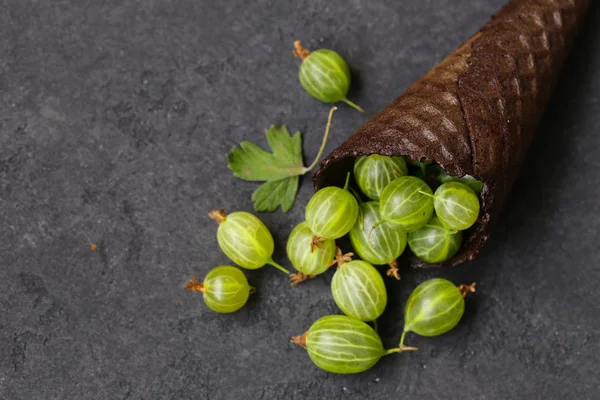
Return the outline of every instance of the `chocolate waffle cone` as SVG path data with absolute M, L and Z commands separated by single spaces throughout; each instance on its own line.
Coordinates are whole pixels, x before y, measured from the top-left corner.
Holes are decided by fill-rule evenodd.
M 498 219 L 510 190 L 518 174 L 567 54 L 590 2 L 589 0 L 512 0 L 493 16 L 491 20 L 470 39 L 380 112 L 372 118 L 342 145 L 321 162 L 320 167 L 313 177 L 315 188 L 332 185 L 343 186 L 346 173 L 352 169 L 355 156 L 374 154 L 393 156 L 406 156 L 410 159 L 438 163 L 448 174 L 459 177 L 469 174 L 484 182 L 480 221 L 466 232 L 461 250 L 451 259 L 440 265 L 455 265 L 475 258 L 490 236 L 490 230 Z M 431 266 L 411 256 L 410 263 L 414 266 Z

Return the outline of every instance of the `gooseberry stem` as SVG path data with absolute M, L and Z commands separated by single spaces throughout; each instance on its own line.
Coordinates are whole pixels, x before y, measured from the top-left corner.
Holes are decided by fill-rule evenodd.
M 249 294 L 253 294 L 256 293 L 257 290 L 255 289 L 257 288 L 251 285 L 249 285 Z
M 309 167 L 305 168 L 305 172 L 307 172 L 311 170 L 316 166 L 319 161 L 319 160 L 323 153 L 329 134 L 331 126 L 333 113 L 338 109 L 335 106 L 330 109 L 327 122 L 325 133 L 318 153 L 316 157 Z
M 435 198 L 435 196 L 431 194 L 419 190 L 418 193 L 425 195 L 432 198 Z
M 368 240 L 370 240 L 371 235 L 374 230 L 379 226 L 385 222 L 386 221 L 382 219 L 374 224 L 371 229 L 368 236 Z
M 372 322 L 373 324 L 373 328 L 377 333 L 378 329 L 377 320 L 373 320 Z
M 272 258 L 268 260 L 266 264 L 270 265 L 278 269 L 288 275 L 290 275 L 290 272 L 286 269 L 277 263 L 272 259 Z
M 353 108 L 361 112 L 366 114 L 366 112 L 363 108 L 347 99 L 348 98 L 343 98 L 342 101 Z
M 348 172 L 346 178 L 345 184 L 343 188 L 345 190 L 349 190 L 350 173 L 351 172 Z

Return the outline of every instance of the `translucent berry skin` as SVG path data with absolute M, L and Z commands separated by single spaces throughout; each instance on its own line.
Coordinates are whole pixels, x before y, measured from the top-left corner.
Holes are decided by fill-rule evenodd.
M 462 232 L 458 231 L 451 231 L 442 224 L 438 217 L 434 215 L 427 224 L 417 231 L 408 234 L 408 244 L 412 252 L 420 259 L 428 263 L 440 263 L 448 260 L 454 256 L 461 246 L 462 240 Z
M 350 240 L 353 248 L 360 258 L 370 263 L 377 265 L 389 264 L 395 260 L 402 254 L 406 247 L 407 243 L 407 233 L 392 229 L 387 222 L 380 224 L 376 229 L 372 230 L 372 226 L 382 219 L 379 209 L 379 203 L 372 201 L 360 205 L 362 212 L 356 222 L 349 234 Z
M 310 95 L 319 100 L 328 103 L 334 103 L 345 99 L 350 86 L 350 71 L 348 66 L 344 59 L 334 51 L 326 49 L 320 49 L 312 52 L 304 59 L 300 67 L 299 74 L 299 79 L 303 87 Z
M 315 245 L 311 253 L 311 245 L 314 235 L 306 222 L 302 222 L 293 229 L 288 239 L 286 249 L 288 257 L 292 264 L 298 271 L 307 275 L 319 275 L 327 270 L 335 256 L 336 248 L 335 241 L 330 239 L 325 240 L 317 247 Z
M 356 198 L 346 190 L 333 186 L 329 186 L 321 189 L 313 195 L 306 207 L 305 214 L 305 218 L 309 228 L 316 235 L 322 238 L 331 239 L 336 239 L 345 235 L 351 230 L 357 220 L 359 207 Z
M 387 294 L 384 282 L 379 272 L 370 264 L 364 261 L 358 260 L 354 260 L 340 266 L 334 274 L 331 284 L 331 290 L 334 301 L 344 314 L 362 321 L 375 321 L 383 312 L 387 303 Z
M 427 223 L 433 213 L 433 193 L 427 184 L 421 179 L 411 176 L 403 176 L 396 179 L 386 186 L 381 195 L 380 202 L 380 212 L 383 220 L 387 221 L 393 229 L 409 232 L 416 231 Z
M 451 282 L 440 278 L 436 278 L 424 282 L 417 287 L 409 297 L 405 310 L 405 323 L 404 332 L 413 332 L 422 336 L 436 336 L 447 332 L 454 328 L 460 320 L 464 312 L 465 306 L 464 298 L 459 288 Z
M 332 315 L 323 317 L 316 321 L 307 332 L 306 341 L 306 346 L 310 359 L 320 368 L 331 373 L 346 374 L 360 373 L 367 370 L 376 364 L 386 353 L 379 335 L 366 323 L 347 316 Z
M 250 287 L 246 277 L 242 271 L 232 266 L 219 266 L 212 269 L 206 276 L 203 283 L 204 287 L 203 298 L 206 305 L 212 310 L 219 313 L 231 313 L 237 311 L 245 305 L 249 297 L 250 291 Z
M 459 182 L 452 181 L 443 184 L 435 191 L 434 206 L 436 214 L 442 223 L 450 229 L 459 231 L 468 229 L 475 223 L 479 215 L 480 207 L 479 199 L 473 190 L 468 186 Z
M 257 269 L 268 263 L 271 259 L 274 249 L 274 240 L 268 228 L 255 216 L 247 212 L 238 211 L 227 215 L 224 220 L 220 223 L 217 233 L 217 237 L 220 248 L 232 261 L 241 267 L 248 269 Z
M 392 157 L 373 154 L 368 156 L 360 156 L 356 158 L 354 166 L 354 178 L 361 191 L 369 198 L 375 200 L 379 200 L 382 191 L 389 183 L 398 177 L 407 175 L 408 170 L 406 162 L 403 157 Z

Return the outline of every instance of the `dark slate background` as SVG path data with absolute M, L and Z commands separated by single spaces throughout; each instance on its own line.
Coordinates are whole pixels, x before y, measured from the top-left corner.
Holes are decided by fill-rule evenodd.
M 373 112 L 383 107 L 482 25 L 503 0 L 215 1 L 151 1 L 115 0 L 0 1 L 0 399 L 599 399 L 600 325 L 600 230 L 600 4 L 593 5 L 494 237 L 477 261 L 451 269 L 403 272 L 402 282 L 388 282 L 390 301 L 379 328 L 386 346 L 396 345 L 403 326 L 402 307 L 411 290 L 420 282 L 439 275 L 460 282 L 478 281 L 479 292 L 469 297 L 465 318 L 453 332 L 433 339 L 410 335 L 407 342 L 420 348 L 418 352 L 387 357 L 371 370 L 358 376 L 334 376 L 316 369 L 302 349 L 289 344 L 289 336 L 304 332 L 316 318 L 338 312 L 328 290 L 331 272 L 297 288 L 289 288 L 287 277 L 270 267 L 246 274 L 259 291 L 241 312 L 223 317 L 207 310 L 199 294 L 182 289 L 192 274 L 203 276 L 211 267 L 229 263 L 216 245 L 216 226 L 206 215 L 209 209 L 252 210 L 250 197 L 257 184 L 236 180 L 227 169 L 225 154 L 243 139 L 265 145 L 263 131 L 271 124 L 284 124 L 303 133 L 307 163 L 316 154 L 329 107 L 307 96 L 297 81 L 298 62 L 291 53 L 293 39 L 302 39 L 308 48 L 330 47 L 345 57 L 354 71 L 350 98 Z M 261 214 L 276 239 L 276 260 L 288 266 L 283 247 L 288 233 L 301 219 L 312 189 L 308 179 L 303 179 L 295 208 L 289 213 Z M 336 115 L 328 153 L 365 122 L 366 117 L 343 105 Z

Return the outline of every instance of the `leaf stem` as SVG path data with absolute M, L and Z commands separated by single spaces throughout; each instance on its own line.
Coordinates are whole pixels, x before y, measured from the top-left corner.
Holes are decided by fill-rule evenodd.
M 276 263 L 272 258 L 268 260 L 266 264 L 270 265 L 278 269 L 288 275 L 291 273 L 286 269 L 277 263 Z
M 366 112 L 363 108 L 347 99 L 348 98 L 343 98 L 342 101 L 353 108 L 361 112 L 366 114 Z
M 330 130 L 332 119 L 333 112 L 337 110 L 337 106 L 336 108 L 335 106 L 330 109 L 328 119 L 324 136 L 318 153 L 316 157 L 312 163 L 309 167 L 305 168 L 303 173 L 305 173 L 313 169 L 317 164 L 319 160 L 323 153 L 328 137 Z

